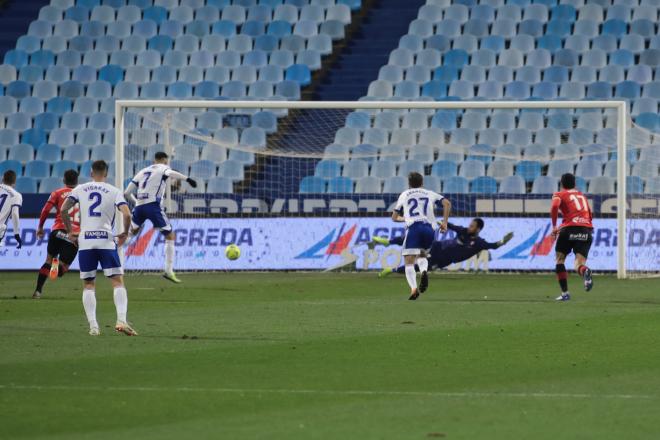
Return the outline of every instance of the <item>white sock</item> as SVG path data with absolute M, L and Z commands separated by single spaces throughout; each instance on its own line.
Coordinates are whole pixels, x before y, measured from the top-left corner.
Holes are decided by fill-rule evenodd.
M 96 304 L 95 291 L 93 290 L 83 289 L 82 300 L 86 316 L 88 321 L 91 328 L 95 327 L 98 328 L 98 324 L 96 318 Z
M 417 288 L 417 281 L 415 269 L 414 264 L 409 265 L 407 263 L 405 266 L 405 272 L 407 281 L 412 290 Z
M 174 240 L 165 240 L 165 272 L 170 273 L 173 271 L 175 251 Z
M 127 297 L 127 291 L 124 287 L 114 288 L 114 301 L 117 313 L 117 321 L 122 322 L 127 322 L 126 320 L 128 300 Z
M 425 258 L 421 257 L 416 260 L 416 264 L 418 265 L 420 272 L 427 272 L 428 270 L 428 260 Z

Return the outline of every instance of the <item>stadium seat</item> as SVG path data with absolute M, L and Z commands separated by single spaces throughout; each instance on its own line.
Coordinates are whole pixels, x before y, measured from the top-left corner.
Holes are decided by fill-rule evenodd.
M 598 176 L 590 179 L 588 186 L 588 192 L 591 194 L 615 194 L 615 180 L 609 177 L 603 176 Z
M 17 177 L 15 187 L 16 191 L 22 194 L 28 194 L 37 193 L 37 179 L 33 177 L 27 176 Z
M 522 194 L 526 193 L 525 183 L 524 179 L 520 176 L 516 175 L 511 175 L 506 177 L 501 181 L 499 189 L 499 193 L 506 194 Z
M 408 188 L 408 183 L 406 177 L 398 176 L 393 176 L 385 179 L 383 186 L 383 193 L 388 193 L 399 194 L 404 191 Z
M 515 165 L 515 174 L 521 176 L 527 182 L 533 182 L 537 177 L 541 175 L 541 163 L 534 161 L 521 161 Z
M 326 193 L 353 193 L 353 181 L 351 178 L 340 176 L 328 179 Z
M 364 194 L 364 193 L 379 194 L 382 192 L 381 188 L 382 186 L 380 178 L 374 177 L 368 176 L 370 177 L 364 177 L 356 180 L 355 185 L 355 193 L 359 193 Z
M 390 177 L 396 175 L 396 166 L 394 162 L 390 161 L 385 161 L 381 160 L 373 163 L 370 170 L 370 176 L 375 178 L 382 179 Z
M 315 168 L 315 176 L 323 178 L 327 178 L 336 177 L 341 175 L 341 166 L 339 162 L 332 160 L 323 160 L 318 162 Z
M 552 194 L 558 190 L 558 181 L 556 177 L 550 176 L 539 176 L 535 178 L 532 187 L 532 194 Z
M 232 180 L 224 177 L 212 177 L 208 182 L 207 189 L 207 193 L 216 194 L 222 193 L 229 194 L 233 193 L 233 185 Z M 303 186 L 301 181 L 300 193 L 303 193 Z M 309 191 L 312 192 L 325 192 L 323 191 Z
M 200 161 L 193 162 L 190 167 L 190 175 L 196 178 L 206 180 L 211 178 L 216 177 L 216 163 L 212 161 L 206 160 L 198 160 Z

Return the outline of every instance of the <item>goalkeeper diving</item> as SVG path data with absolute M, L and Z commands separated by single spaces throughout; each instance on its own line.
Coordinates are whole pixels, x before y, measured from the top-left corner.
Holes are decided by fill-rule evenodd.
M 496 242 L 488 242 L 479 236 L 485 225 L 484 220 L 480 218 L 475 218 L 470 223 L 468 228 L 448 223 L 447 228 L 455 232 L 456 236 L 451 239 L 436 241 L 432 245 L 428 259 L 429 269 L 444 268 L 454 263 L 458 263 L 466 260 L 476 255 L 484 250 L 492 249 L 496 249 L 508 243 L 513 237 L 513 232 L 508 233 L 500 240 Z M 404 236 L 400 236 L 393 239 L 388 239 L 384 237 L 374 237 L 369 245 L 376 245 L 378 244 L 386 246 L 395 245 L 403 246 Z M 395 269 L 391 268 L 385 268 L 379 273 L 379 277 L 383 277 L 395 272 L 405 275 L 405 267 L 401 266 Z M 416 272 L 420 269 L 415 265 Z

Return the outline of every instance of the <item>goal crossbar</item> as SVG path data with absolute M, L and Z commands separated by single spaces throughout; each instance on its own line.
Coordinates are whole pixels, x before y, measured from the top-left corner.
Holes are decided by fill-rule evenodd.
M 222 108 L 245 109 L 433 109 L 437 110 L 450 109 L 609 109 L 615 109 L 617 113 L 617 226 L 618 242 L 617 274 L 618 278 L 627 278 L 626 261 L 627 238 L 626 233 L 627 208 L 626 195 L 626 172 L 627 168 L 626 147 L 627 105 L 625 101 L 616 100 L 604 101 L 243 101 L 221 100 L 116 100 L 115 105 L 116 171 L 116 184 L 121 187 L 124 181 L 124 111 L 128 108 L 174 108 L 209 109 Z

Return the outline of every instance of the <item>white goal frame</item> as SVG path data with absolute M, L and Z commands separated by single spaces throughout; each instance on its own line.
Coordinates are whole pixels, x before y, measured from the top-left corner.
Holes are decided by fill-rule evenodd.
M 116 173 L 115 180 L 117 186 L 121 188 L 125 179 L 124 160 L 124 113 L 127 108 L 196 108 L 291 109 L 432 109 L 436 110 L 451 109 L 457 110 L 472 109 L 615 109 L 617 113 L 617 232 L 618 238 L 617 261 L 617 278 L 622 279 L 627 278 L 626 259 L 627 242 L 626 231 L 627 210 L 626 195 L 627 156 L 626 151 L 627 105 L 625 101 L 612 100 L 608 101 L 436 101 L 252 101 L 196 100 L 116 100 L 115 106 Z

